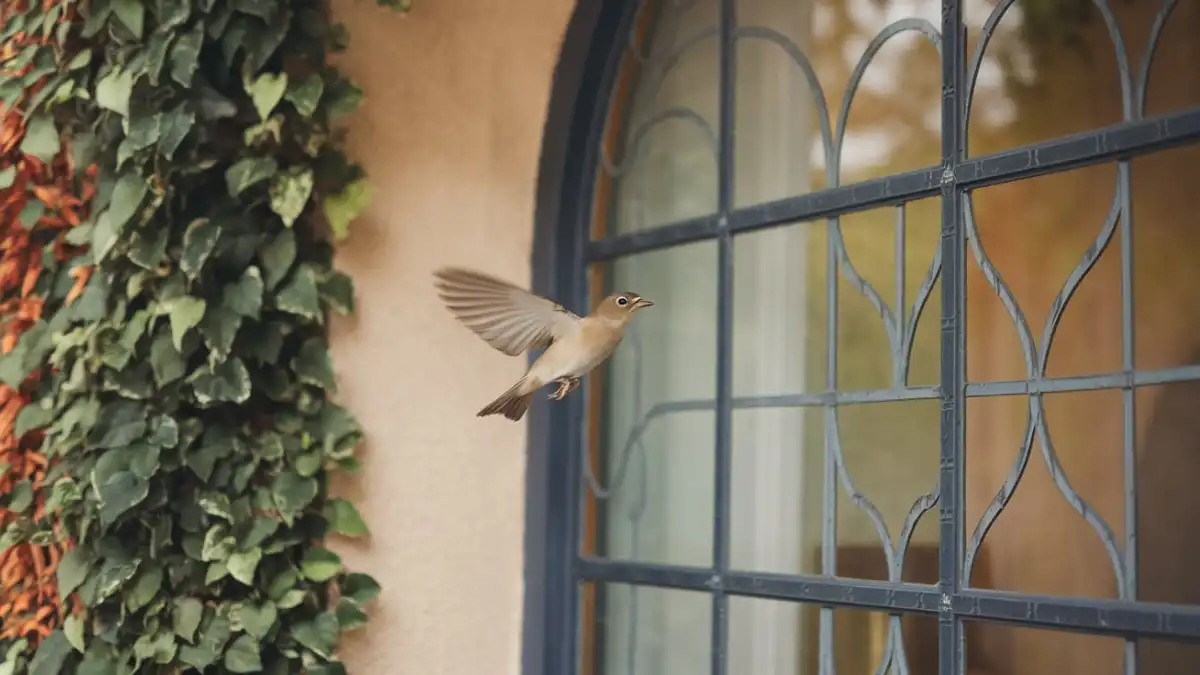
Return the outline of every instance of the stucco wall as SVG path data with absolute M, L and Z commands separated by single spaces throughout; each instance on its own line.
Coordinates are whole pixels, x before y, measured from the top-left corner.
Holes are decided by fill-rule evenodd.
M 434 296 L 430 273 L 438 265 L 453 263 L 475 266 L 521 282 L 528 282 L 534 193 L 542 129 L 552 73 L 571 7 L 567 0 L 512 0 L 498 4 L 463 0 L 419 0 L 412 15 L 399 17 L 366 0 L 337 0 L 334 13 L 350 30 L 353 45 L 340 62 L 366 92 L 365 103 L 351 120 L 350 152 L 367 168 L 374 186 L 374 201 L 339 254 L 339 263 L 357 279 L 358 317 L 335 326 L 334 353 L 342 400 L 358 415 L 367 432 L 363 474 L 339 488 L 357 496 L 374 534 L 368 545 L 340 547 L 349 565 L 376 575 L 384 588 L 369 627 L 343 644 L 343 656 L 355 675 L 486 675 L 518 672 L 521 619 L 525 426 L 497 418 L 476 419 L 475 412 L 518 377 L 525 362 L 496 353 L 454 321 Z

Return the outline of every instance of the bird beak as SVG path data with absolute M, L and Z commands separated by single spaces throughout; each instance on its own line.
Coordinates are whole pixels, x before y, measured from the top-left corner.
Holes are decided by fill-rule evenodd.
M 634 302 L 633 307 L 637 309 L 653 306 L 655 304 L 651 301 L 643 298 L 639 298 Z

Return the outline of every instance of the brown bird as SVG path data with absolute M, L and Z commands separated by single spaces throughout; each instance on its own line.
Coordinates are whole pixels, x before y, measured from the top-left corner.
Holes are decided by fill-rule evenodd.
M 517 383 L 476 414 L 481 417 L 500 413 L 512 421 L 519 421 L 526 412 L 535 391 L 552 382 L 560 386 L 549 398 L 560 400 L 577 387 L 583 377 L 611 355 L 623 337 L 625 327 L 638 310 L 652 306 L 652 302 L 632 292 L 616 292 L 604 299 L 591 314 L 582 318 L 555 302 L 527 291 L 501 279 L 477 271 L 448 266 L 434 272 L 440 297 L 455 317 L 495 349 L 513 357 L 531 349 L 547 348 Z

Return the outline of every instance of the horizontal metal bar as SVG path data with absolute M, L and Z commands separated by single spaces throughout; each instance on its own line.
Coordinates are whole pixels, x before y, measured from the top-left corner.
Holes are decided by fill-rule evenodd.
M 855 212 L 890 204 L 895 204 L 936 195 L 941 177 L 942 167 L 929 167 L 922 169 L 749 206 L 733 210 L 728 217 L 731 231 L 740 234 L 777 225 L 814 220 L 828 216 Z M 589 242 L 586 256 L 592 262 L 715 238 L 719 227 L 719 216 L 715 214 Z
M 964 590 L 952 599 L 952 611 L 966 619 L 998 621 L 1024 625 L 1112 635 L 1171 638 L 1200 638 L 1200 607 L 1129 601 L 1075 597 L 1065 598 L 1038 596 L 1006 591 L 982 590 Z
M 969 383 L 966 388 L 967 397 L 1041 394 L 1111 389 L 1124 389 L 1200 380 L 1200 365 L 1190 365 L 1157 370 L 1129 371 L 1106 374 L 1025 380 Z
M 910 583 L 894 583 L 871 580 L 735 571 L 721 576 L 709 568 L 667 565 L 587 558 L 577 558 L 575 573 L 584 582 L 627 584 L 704 592 L 720 589 L 730 595 L 893 612 L 936 614 L 944 600 L 955 615 L 968 620 L 997 621 L 1033 627 L 1059 629 L 1085 633 L 1154 638 L 1200 638 L 1200 607 L 1094 598 L 1042 596 L 1009 591 L 970 589 L 943 598 L 935 586 Z
M 1200 106 L 1138 121 L 1107 126 L 1093 131 L 967 159 L 959 164 L 952 176 L 957 182 L 971 189 L 1132 157 L 1200 140 Z M 779 225 L 809 221 L 938 195 L 944 168 L 930 167 L 736 209 L 728 215 L 730 230 L 738 234 Z M 589 263 L 716 238 L 720 225 L 720 215 L 713 214 L 635 232 L 592 241 L 587 244 L 585 255 Z
M 669 565 L 647 564 L 592 558 L 582 558 L 577 561 L 576 574 L 587 582 L 618 583 L 698 591 L 722 590 L 731 595 L 765 599 L 798 601 L 833 606 L 884 609 L 897 612 L 937 613 L 940 597 L 935 587 L 929 585 L 866 580 L 734 571 L 721 576 L 712 569 Z
M 959 184 L 972 188 L 1073 169 L 1086 165 L 1127 158 L 1200 140 L 1200 107 L 1193 107 L 1140 121 L 1116 124 L 1088 132 L 1027 146 L 971 158 L 960 164 L 955 171 L 955 179 Z

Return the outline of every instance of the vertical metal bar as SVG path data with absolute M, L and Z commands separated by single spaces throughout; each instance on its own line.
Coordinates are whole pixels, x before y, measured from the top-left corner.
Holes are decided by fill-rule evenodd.
M 1123 389 L 1124 531 L 1124 551 L 1125 585 L 1120 594 L 1121 599 L 1131 601 L 1137 599 L 1137 520 L 1138 516 L 1137 501 L 1135 391 L 1131 386 Z M 1130 373 L 1134 368 L 1135 334 L 1134 330 L 1133 225 L 1131 199 L 1131 169 L 1129 161 L 1120 161 L 1118 165 L 1118 185 L 1121 214 L 1122 318 L 1122 370 Z M 1137 671 L 1138 640 L 1133 637 L 1125 641 L 1124 675 L 1134 675 Z
M 824 467 L 822 489 L 822 524 L 821 575 L 836 576 L 837 554 L 837 498 L 838 494 L 836 456 L 834 452 L 837 429 L 836 402 L 830 402 L 824 409 Z M 827 360 L 826 391 L 836 391 L 838 379 L 838 295 L 839 263 L 834 234 L 837 218 L 828 219 L 826 294 L 827 303 L 826 348 Z M 819 612 L 819 675 L 833 675 L 835 671 L 833 659 L 834 635 L 834 610 L 830 607 L 822 607 Z
M 942 63 L 943 67 L 942 134 L 942 161 L 944 169 L 941 194 L 942 206 L 943 285 L 941 346 L 940 495 L 939 593 L 940 597 L 938 675 L 959 675 L 964 668 L 963 629 L 961 619 L 954 613 L 952 599 L 960 589 L 962 565 L 964 467 L 965 367 L 965 240 L 963 224 L 964 191 L 956 184 L 954 170 L 963 159 L 966 137 L 965 43 L 960 0 L 942 0 Z
M 730 555 L 732 419 L 733 259 L 733 245 L 728 218 L 733 206 L 734 184 L 734 125 L 736 90 L 736 40 L 735 36 L 736 14 L 735 0 L 720 0 L 719 35 L 720 41 L 719 64 L 719 168 L 718 183 L 719 233 L 718 237 L 717 360 L 716 387 L 714 519 L 713 524 L 713 564 L 720 581 L 728 571 Z M 712 598 L 711 659 L 710 675 L 726 675 L 728 640 L 728 598 L 721 582 L 714 587 Z
M 895 307 L 894 312 L 897 324 L 896 335 L 900 336 L 900 344 L 895 345 L 893 361 L 893 388 L 905 387 L 907 370 L 905 360 L 909 352 L 903 343 L 903 338 L 905 334 L 906 310 L 906 204 L 902 203 L 896 207 L 895 231 L 894 296 Z

